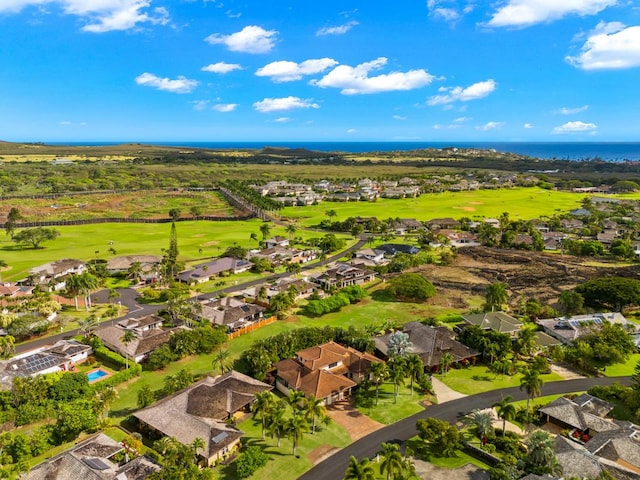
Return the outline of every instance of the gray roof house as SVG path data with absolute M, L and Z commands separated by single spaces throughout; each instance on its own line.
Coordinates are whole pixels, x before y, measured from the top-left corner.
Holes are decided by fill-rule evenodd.
M 631 334 L 636 333 L 638 329 L 637 325 L 629 321 L 620 312 L 609 312 L 607 313 L 599 313 L 580 315 L 569 317 L 560 317 L 549 319 L 539 319 L 536 323 L 541 326 L 544 332 L 566 344 L 571 344 L 577 339 L 592 332 L 600 329 L 603 323 L 607 322 L 620 324 L 626 326 Z
M 272 390 L 271 386 L 235 371 L 231 371 L 215 378 L 207 377 L 189 387 L 159 401 L 153 405 L 138 411 L 133 414 L 143 428 L 160 435 L 173 437 L 185 445 L 192 443 L 197 438 L 204 439 L 205 447 L 200 454 L 204 463 L 210 465 L 229 454 L 238 445 L 243 432 L 225 422 L 237 412 L 250 407 L 257 393 Z
M 163 318 L 152 315 L 146 317 L 126 319 L 113 326 L 108 326 L 97 330 L 95 334 L 103 343 L 108 348 L 120 354 L 133 360 L 137 363 L 142 361 L 154 350 L 160 346 L 168 342 L 175 329 L 162 329 Z M 126 330 L 132 331 L 136 338 L 132 341 L 126 344 L 121 340 Z
M 201 316 L 205 319 L 214 324 L 226 326 L 229 331 L 237 330 L 243 327 L 256 322 L 262 319 L 265 308 L 259 305 L 245 302 L 239 298 L 233 297 L 224 297 L 215 299 L 203 304 Z
M 520 321 L 503 312 L 497 312 L 488 312 L 476 314 L 469 314 L 463 315 L 463 318 L 466 323 L 472 325 L 476 325 L 485 330 L 492 330 L 508 334 L 512 337 L 516 337 L 518 332 L 524 324 Z
M 228 257 L 222 257 L 209 262 L 203 263 L 195 266 L 195 268 L 181 272 L 177 275 L 177 279 L 185 283 L 204 283 L 223 273 L 240 273 L 248 270 L 252 267 L 252 263 L 245 260 Z

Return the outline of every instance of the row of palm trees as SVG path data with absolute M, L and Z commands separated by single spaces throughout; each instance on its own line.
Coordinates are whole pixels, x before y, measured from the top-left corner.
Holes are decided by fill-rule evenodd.
M 413 397 L 414 383 L 420 381 L 424 374 L 424 364 L 418 355 L 414 354 L 408 354 L 404 356 L 395 355 L 391 357 L 387 363 L 382 362 L 371 364 L 370 370 L 371 380 L 375 387 L 375 404 L 378 405 L 379 397 L 379 387 L 387 380 L 394 384 L 394 403 L 397 403 L 397 397 L 399 393 L 399 387 L 404 386 L 407 379 L 410 381 L 410 388 L 411 394 Z
M 280 447 L 280 442 L 283 437 L 289 438 L 292 442 L 293 455 L 295 456 L 299 444 L 307 432 L 314 434 L 317 428 L 317 421 L 326 424 L 331 420 L 327 415 L 323 399 L 317 398 L 313 395 L 306 397 L 303 392 L 296 390 L 290 390 L 288 398 L 278 398 L 272 392 L 268 391 L 257 394 L 252 408 L 255 418 L 260 417 L 262 432 L 262 439 L 267 434 L 272 438 L 276 438 L 278 447 Z
M 392 443 L 381 443 L 382 449 L 377 456 L 379 462 L 376 469 L 376 464 L 368 458 L 364 458 L 360 461 L 352 455 L 350 458 L 349 464 L 346 470 L 344 480 L 376 480 L 378 477 L 377 469 L 381 475 L 385 475 L 387 480 L 407 480 L 417 478 L 414 464 L 410 457 L 406 457 L 402 455 L 398 444 Z

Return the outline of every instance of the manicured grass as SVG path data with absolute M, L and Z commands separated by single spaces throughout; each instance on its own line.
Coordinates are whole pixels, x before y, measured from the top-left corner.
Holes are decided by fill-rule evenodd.
M 567 192 L 551 191 L 538 188 L 512 188 L 514 189 L 482 190 L 466 192 L 454 192 L 432 193 L 409 199 L 379 199 L 375 202 L 324 202 L 318 205 L 299 207 L 286 207 L 281 212 L 282 217 L 297 218 L 306 225 L 314 225 L 326 218 L 326 212 L 334 209 L 338 215 L 333 220 L 343 220 L 348 217 L 363 216 L 375 216 L 380 219 L 401 217 L 405 218 L 412 217 L 421 220 L 444 217 L 460 218 L 497 217 L 507 210 L 513 219 L 529 219 L 571 210 L 580 206 L 581 199 L 585 196 Z
M 244 440 L 248 445 L 259 445 L 269 457 L 267 465 L 259 470 L 248 479 L 253 480 L 269 479 L 288 480 L 294 480 L 312 467 L 312 463 L 308 456 L 317 448 L 322 448 L 324 452 L 334 448 L 342 448 L 350 444 L 351 440 L 346 430 L 332 422 L 328 427 L 322 426 L 320 431 L 314 434 L 306 433 L 298 445 L 295 457 L 292 453 L 292 443 L 289 439 L 283 438 L 280 447 L 276 447 L 277 441 L 268 437 L 261 439 L 261 426 L 259 421 L 255 421 L 251 418 L 241 422 L 237 427 L 245 433 Z M 235 465 L 220 468 L 221 478 L 225 480 L 234 480 L 238 478 L 235 472 Z
M 606 376 L 611 377 L 626 376 L 633 375 L 636 366 L 640 360 L 640 353 L 635 353 L 637 354 L 632 354 L 626 362 L 622 364 L 616 364 L 606 367 L 604 373 Z
M 454 456 L 450 457 L 444 457 L 433 455 L 428 453 L 417 455 L 420 460 L 427 461 L 438 467 L 445 468 L 454 469 L 462 467 L 468 464 L 472 464 L 484 470 L 488 470 L 490 466 L 461 450 L 456 450 Z M 407 446 L 417 452 L 417 451 L 423 450 L 424 442 L 417 435 L 407 441 Z
M 380 384 L 378 405 L 370 408 L 363 408 L 359 407 L 358 410 L 372 419 L 384 424 L 390 424 L 410 416 L 425 409 L 418 403 L 427 397 L 415 391 L 412 397 L 408 381 L 407 385 L 399 388 L 399 393 L 396 401 L 394 401 L 394 384 L 388 383 Z M 372 388 L 372 393 L 375 394 Z
M 520 386 L 521 374 L 511 375 L 495 375 L 489 371 L 485 365 L 456 369 L 452 369 L 444 375 L 438 374 L 437 378 L 454 390 L 469 395 L 499 389 Z M 561 381 L 562 377 L 553 371 L 552 373 L 540 375 L 544 382 Z

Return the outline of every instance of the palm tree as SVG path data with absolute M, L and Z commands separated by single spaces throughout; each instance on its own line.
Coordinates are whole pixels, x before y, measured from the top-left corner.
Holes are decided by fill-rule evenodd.
M 484 441 L 492 429 L 492 417 L 490 413 L 476 409 L 470 413 L 463 417 L 462 421 L 467 424 L 471 425 L 475 430 L 477 435 L 480 439 Z
M 502 419 L 503 423 L 502 432 L 503 437 L 505 436 L 506 428 L 506 422 L 514 419 L 516 414 L 516 410 L 515 406 L 510 402 L 514 401 L 512 396 L 506 396 L 500 401 L 493 404 L 492 407 L 495 408 L 497 416 Z
M 382 382 L 387 378 L 388 374 L 388 369 L 386 363 L 382 362 L 377 363 L 372 363 L 370 367 L 370 373 L 372 377 L 372 380 L 375 385 L 376 389 L 376 406 L 378 405 L 379 393 L 379 387 Z
M 331 222 L 332 218 L 337 216 L 337 212 L 333 209 L 332 209 L 325 212 L 327 217 L 328 217 Z
M 344 480 L 375 480 L 376 478 L 375 470 L 374 466 L 368 458 L 364 458 L 359 462 L 353 455 L 350 458 L 349 464 L 346 470 Z
M 536 337 L 536 333 L 535 329 L 530 327 L 526 327 L 521 329 L 518 333 L 518 337 L 515 342 L 517 350 L 521 355 L 529 357 L 534 353 L 537 347 Z
M 198 450 L 200 450 L 204 451 L 205 447 L 206 447 L 205 443 L 203 439 L 199 437 L 197 437 L 191 442 L 190 446 L 193 453 L 195 458 L 197 458 L 198 454 Z
M 141 273 L 142 273 L 142 266 L 140 262 L 133 262 L 128 269 L 127 274 L 128 278 L 132 278 L 137 282 Z
M 272 410 L 275 404 L 275 398 L 270 391 L 266 391 L 255 394 L 255 400 L 252 406 L 252 411 L 254 415 L 261 415 L 262 434 L 262 438 L 264 438 L 265 429 L 267 424 L 267 418 Z
M 287 419 L 284 417 L 287 410 L 287 402 L 284 400 L 280 400 L 270 411 L 266 420 L 266 424 L 269 435 L 273 438 L 275 435 L 277 439 L 277 447 L 280 447 L 280 443 L 282 436 L 286 434 L 286 427 Z
M 80 275 L 73 274 L 69 276 L 65 281 L 65 288 L 68 294 L 74 296 L 76 312 L 79 310 L 78 303 L 78 297 L 82 291 L 82 280 Z
M 229 370 L 226 364 L 228 360 L 231 356 L 231 352 L 225 349 L 221 348 L 216 352 L 212 361 L 214 368 L 217 363 L 219 365 L 221 374 L 223 374 Z
M 128 369 L 128 353 L 127 348 L 128 344 L 129 344 L 136 340 L 137 337 L 135 333 L 131 330 L 126 329 L 122 335 L 119 340 L 124 344 L 125 348 L 124 347 L 125 353 L 126 369 Z
M 271 227 L 269 222 L 265 222 L 260 225 L 259 229 L 262 235 L 263 240 L 267 240 L 266 239 L 269 235 L 271 231 Z
M 286 424 L 286 431 L 288 436 L 292 442 L 293 454 L 295 457 L 296 453 L 297 447 L 304 434 L 308 429 L 308 424 L 304 416 L 299 415 L 295 415 L 289 419 Z
M 298 263 L 288 262 L 285 266 L 285 268 L 286 272 L 295 275 L 299 274 L 301 271 L 301 265 Z
M 107 411 L 108 407 L 118 396 L 117 391 L 112 387 L 107 387 L 100 391 L 96 392 L 96 398 L 99 409 L 102 416 Z
M 453 362 L 455 360 L 454 359 L 453 355 L 449 352 L 448 352 L 441 356 L 440 363 L 441 371 L 444 375 L 445 374 L 447 373 L 449 368 Z
M 522 377 L 520 380 L 520 390 L 524 389 L 528 393 L 527 404 L 527 411 L 529 411 L 530 401 L 541 394 L 542 387 L 544 383 L 540 376 L 540 372 L 535 369 L 524 369 L 522 372 Z
M 380 464 L 380 470 L 384 475 L 385 471 L 387 480 L 391 480 L 392 476 L 400 473 L 403 469 L 403 458 L 398 445 L 391 443 L 381 443 L 382 451 L 382 461 Z
M 488 286 L 485 294 L 486 306 L 490 311 L 501 310 L 503 305 L 508 301 L 507 285 L 502 282 L 496 282 Z
M 297 230 L 296 224 L 291 223 L 287 225 L 286 230 L 287 233 L 290 239 L 290 240 L 294 238 Z
M 99 320 L 93 315 L 89 315 L 88 317 L 78 322 L 79 328 L 80 333 L 87 339 L 95 330 L 99 324 Z
M 250 240 L 252 240 L 256 242 L 257 243 L 259 243 L 259 241 L 258 237 L 256 233 L 251 233 L 250 236 Z
M 316 427 L 316 418 L 324 419 L 326 416 L 326 409 L 325 404 L 323 399 L 316 398 L 314 395 L 310 395 L 306 400 L 304 406 L 305 414 L 307 418 L 311 417 L 312 422 L 311 433 L 314 434 Z
M 404 381 L 406 377 L 404 362 L 398 361 L 396 358 L 396 361 L 391 362 L 391 367 L 389 371 L 389 377 L 392 382 L 394 386 L 394 403 L 397 403 L 397 397 L 399 393 L 399 387 L 404 385 Z
M 407 356 L 411 351 L 413 345 L 409 340 L 409 336 L 407 333 L 400 331 L 395 331 L 389 336 L 388 345 L 388 353 L 389 357 L 399 357 L 403 358 Z
M 540 475 L 560 473 L 561 468 L 555 455 L 554 448 L 554 439 L 547 432 L 540 430 L 535 430 L 525 441 L 527 448 L 527 454 L 524 461 L 526 470 L 527 471 Z
M 418 355 L 414 354 L 407 355 L 405 366 L 406 366 L 406 372 L 409 376 L 410 380 L 410 384 L 411 396 L 413 396 L 413 389 L 414 381 L 417 381 L 424 372 L 424 366 L 422 361 Z
M 305 396 L 303 392 L 299 390 L 290 390 L 289 395 L 287 399 L 288 403 L 292 408 L 294 417 L 303 411 L 304 407 L 305 400 Z

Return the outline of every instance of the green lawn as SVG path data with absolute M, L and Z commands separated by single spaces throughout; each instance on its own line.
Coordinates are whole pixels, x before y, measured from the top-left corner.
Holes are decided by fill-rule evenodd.
M 571 210 L 580 206 L 583 195 L 567 192 L 551 191 L 538 188 L 512 188 L 514 189 L 483 190 L 464 192 L 454 192 L 432 193 L 409 199 L 379 199 L 375 202 L 352 202 L 348 203 L 332 202 L 324 202 L 318 205 L 299 207 L 286 207 L 281 212 L 282 217 L 298 218 L 306 225 L 317 224 L 326 217 L 327 210 L 335 210 L 337 215 L 333 220 L 343 220 L 348 217 L 363 216 L 375 216 L 381 219 L 392 217 L 415 218 L 419 220 L 428 220 L 433 218 L 448 217 L 458 218 L 463 217 L 497 217 L 507 210 L 513 219 L 529 219 Z
M 604 374 L 609 377 L 628 376 L 633 375 L 636 366 L 640 360 L 640 353 L 635 353 L 637 354 L 632 354 L 626 362 L 622 364 L 615 364 L 605 368 Z
M 417 455 L 417 458 L 429 462 L 438 467 L 445 468 L 454 469 L 462 467 L 468 464 L 472 464 L 484 470 L 488 470 L 490 466 L 461 450 L 456 450 L 454 457 L 444 457 L 428 454 L 424 454 Z M 409 447 L 416 452 L 421 450 L 424 443 L 417 435 L 407 441 L 407 447 Z
M 276 439 L 267 437 L 263 440 L 261 436 L 261 426 L 259 421 L 249 419 L 239 423 L 238 428 L 246 434 L 243 441 L 250 445 L 258 445 L 270 458 L 266 466 L 258 470 L 253 476 L 249 477 L 250 480 L 268 479 L 289 480 L 294 480 L 313 466 L 309 456 L 315 450 L 325 452 L 333 448 L 342 448 L 350 444 L 351 440 L 347 432 L 339 425 L 332 423 L 327 427 L 322 426 L 320 431 L 313 434 L 306 433 L 300 442 L 295 457 L 292 452 L 292 442 L 285 438 L 281 440 L 281 445 L 278 449 Z M 231 465 L 227 467 L 220 467 L 220 478 L 226 480 L 236 480 L 235 466 Z
M 391 424 L 424 410 L 424 407 L 418 403 L 427 397 L 415 391 L 412 397 L 408 381 L 407 385 L 400 387 L 397 401 L 394 401 L 394 385 L 389 383 L 380 384 L 378 405 L 370 408 L 363 408 L 359 407 L 358 410 L 372 419 L 384 424 Z
M 483 365 L 479 365 L 466 368 L 452 369 L 444 375 L 439 374 L 435 376 L 452 389 L 464 394 L 470 395 L 487 391 L 520 386 L 520 375 L 495 375 L 488 371 L 487 367 Z M 544 382 L 561 381 L 562 377 L 553 371 L 552 373 L 540 375 Z

